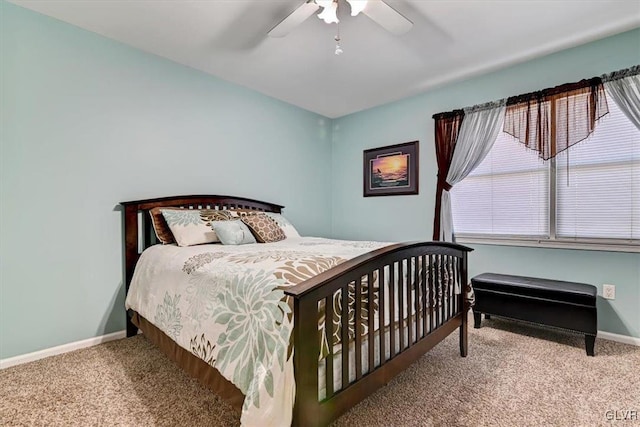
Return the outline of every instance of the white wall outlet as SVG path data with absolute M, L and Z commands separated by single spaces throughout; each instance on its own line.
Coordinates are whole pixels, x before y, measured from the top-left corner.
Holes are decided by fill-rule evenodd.
M 613 300 L 615 299 L 615 285 L 605 284 L 603 286 L 603 298 Z

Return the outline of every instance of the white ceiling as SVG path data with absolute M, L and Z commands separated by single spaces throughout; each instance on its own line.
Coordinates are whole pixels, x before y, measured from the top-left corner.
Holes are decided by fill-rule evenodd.
M 436 85 L 477 74 L 617 33 L 640 26 L 640 0 L 465 0 L 386 0 L 389 4 L 413 22 L 414 28 L 403 36 L 393 36 L 364 15 L 351 17 L 343 4 L 339 10 L 343 55 L 334 56 L 336 26 L 326 24 L 313 15 L 285 38 L 275 39 L 265 36 L 270 29 L 305 1 L 299 0 L 11 0 L 16 4 L 208 73 L 331 118 L 341 116 L 422 92 Z

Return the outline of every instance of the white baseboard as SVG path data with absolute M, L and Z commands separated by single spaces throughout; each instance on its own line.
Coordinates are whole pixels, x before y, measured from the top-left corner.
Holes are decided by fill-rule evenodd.
M 628 344 L 636 346 L 640 346 L 640 338 L 630 337 L 632 336 L 623 335 L 602 331 L 597 331 L 597 338 Z
M 4 359 L 0 359 L 0 369 L 3 369 L 45 358 L 51 356 L 65 353 L 76 350 L 93 346 L 126 337 L 126 330 L 116 332 L 91 338 L 62 345 L 45 349 L 27 354 L 16 356 Z

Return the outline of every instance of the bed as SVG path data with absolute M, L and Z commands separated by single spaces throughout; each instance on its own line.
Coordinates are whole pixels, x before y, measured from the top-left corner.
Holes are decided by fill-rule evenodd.
M 218 211 L 243 210 L 279 214 L 284 206 L 240 197 L 199 195 L 170 197 L 123 202 L 125 280 L 127 296 L 127 336 L 133 336 L 140 330 L 157 346 L 188 373 L 225 399 L 240 412 L 242 425 L 326 425 L 383 385 L 458 328 L 461 357 L 467 355 L 467 317 L 472 295 L 467 276 L 467 254 L 472 250 L 457 244 L 441 242 L 382 243 L 341 241 L 317 238 L 293 238 L 274 243 L 260 243 L 234 247 L 220 244 L 209 244 L 186 247 L 159 244 L 148 213 L 153 208 L 209 209 Z M 240 336 L 258 350 L 235 345 Z M 249 315 L 252 327 L 239 328 Z

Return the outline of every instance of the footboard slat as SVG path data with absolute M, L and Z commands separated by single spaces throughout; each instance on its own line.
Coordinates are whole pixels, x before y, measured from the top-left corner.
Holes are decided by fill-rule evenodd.
M 405 290 L 405 278 L 404 261 L 400 260 L 398 263 L 398 281 L 399 287 L 398 291 L 399 301 L 399 305 L 398 309 L 399 313 L 399 352 L 402 352 L 404 350 L 405 336 L 405 327 L 404 323 L 405 315 L 405 304 L 404 300 Z
M 415 257 L 415 269 L 413 275 L 413 305 L 412 309 L 415 313 L 414 322 L 415 334 L 414 338 L 414 342 L 418 341 L 421 337 L 421 323 L 420 300 L 421 296 L 420 289 L 420 261 L 421 263 L 420 257 Z
M 389 296 L 390 318 L 389 316 L 390 330 L 392 331 L 396 331 L 396 311 L 395 306 L 396 302 L 395 291 L 395 287 L 390 285 L 389 288 Z M 394 357 L 396 353 L 395 333 L 390 333 L 390 360 Z M 395 263 L 390 263 L 389 268 L 390 273 L 389 282 L 390 284 L 394 283 L 395 279 Z
M 459 276 L 457 271 L 456 270 L 457 261 L 454 257 L 452 260 L 452 268 L 454 280 L 453 279 L 453 284 L 451 300 L 451 310 L 450 317 L 453 317 L 455 310 L 456 293 L 456 289 L 460 289 L 460 290 L 464 289 L 459 285 Z
M 333 294 L 325 298 L 325 337 L 328 349 L 328 355 L 326 358 L 325 380 L 326 388 L 326 397 L 327 399 L 333 396 L 334 392 L 334 370 L 333 361 L 334 357 L 333 346 L 333 312 L 334 314 L 333 298 L 334 294 Z
M 444 272 L 445 277 L 449 279 L 442 285 L 442 317 L 441 322 L 447 321 L 449 314 L 448 316 L 449 306 L 449 288 L 450 282 L 449 257 L 447 256 L 443 256 Z
M 368 300 L 367 298 L 368 307 L 367 313 L 368 321 L 368 374 L 374 370 L 375 348 L 375 328 L 374 324 L 375 318 L 375 312 L 373 309 L 375 305 L 374 294 L 374 277 L 372 272 L 369 272 L 367 276 L 368 290 Z
M 380 339 L 379 350 L 380 350 L 379 355 L 380 365 L 384 364 L 386 360 L 385 345 L 384 333 L 385 323 L 386 304 L 385 301 L 385 285 L 386 281 L 385 271 L 385 267 L 383 267 L 378 270 L 379 272 L 379 295 L 378 304 L 379 308 L 378 312 L 379 318 L 378 317 L 379 325 L 379 335 Z
M 422 337 L 424 337 L 428 334 L 427 311 L 427 300 L 428 296 L 427 291 L 427 256 L 422 254 L 421 260 L 422 264 L 421 277 L 421 282 L 420 284 L 422 296 L 421 302 L 422 304 L 421 308 L 422 312 Z
M 348 337 L 349 325 L 349 316 L 348 293 L 349 283 L 341 289 L 341 304 L 342 306 L 340 324 L 341 322 L 341 333 L 342 355 L 342 365 L 341 363 L 342 381 L 341 388 L 344 389 L 348 386 L 349 382 L 349 341 Z
M 355 312 L 354 321 L 355 343 L 355 358 L 356 380 L 360 379 L 362 375 L 362 335 L 360 332 L 362 329 L 362 277 L 355 282 Z
M 420 335 L 419 331 L 421 323 L 420 320 L 420 285 L 419 281 L 420 277 L 420 257 L 415 257 L 414 260 L 415 264 L 414 271 L 414 292 L 415 326 L 415 341 L 418 341 L 420 339 Z
M 442 322 L 443 301 L 444 287 L 443 281 L 445 276 L 444 259 L 444 255 L 438 255 L 438 263 L 440 271 L 438 278 L 437 289 L 437 309 L 436 313 L 437 317 L 436 326 L 437 327 L 441 326 Z
M 447 290 L 446 299 L 447 303 L 446 308 L 446 313 L 445 320 L 448 320 L 451 316 L 450 309 L 451 311 L 451 296 L 453 292 L 452 285 L 453 277 L 453 273 L 451 267 L 451 257 L 447 256 L 447 268 L 449 280 L 447 284 Z
M 457 264 L 458 264 L 457 268 L 458 274 L 458 282 L 460 287 L 462 291 L 462 293 L 464 293 L 466 284 L 461 274 L 462 272 L 462 261 L 461 259 L 457 259 Z M 456 307 L 456 312 L 460 311 L 461 310 L 460 299 L 456 297 L 455 301 Z
M 435 266 L 436 259 L 435 255 L 429 255 L 429 306 L 428 310 L 429 322 L 429 332 L 431 333 L 434 328 L 434 322 L 435 312 L 434 308 L 435 304 L 435 287 L 434 272 L 436 271 Z
M 412 302 L 413 276 L 413 267 L 412 262 L 413 258 L 407 258 L 406 285 L 406 292 L 407 322 L 407 348 L 413 343 L 413 323 L 412 306 Z

